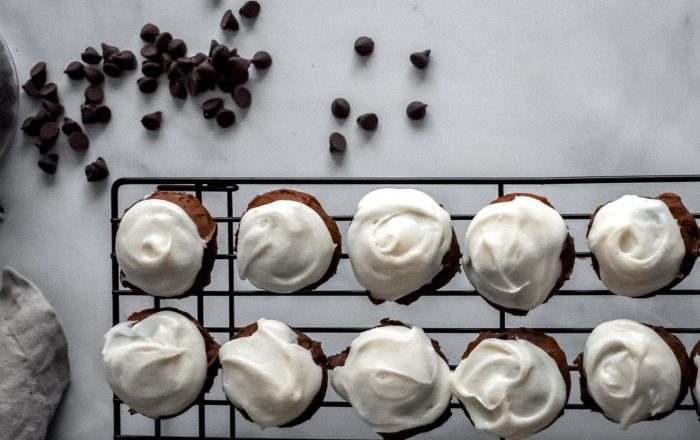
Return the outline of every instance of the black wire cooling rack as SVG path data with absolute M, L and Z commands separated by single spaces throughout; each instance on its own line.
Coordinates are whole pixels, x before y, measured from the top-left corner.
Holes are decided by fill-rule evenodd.
M 226 232 L 225 246 L 220 245 L 216 264 L 227 266 L 228 288 L 224 290 L 207 290 L 196 296 L 197 319 L 203 323 L 206 297 L 228 297 L 228 327 L 204 326 L 211 332 L 232 335 L 238 328 L 234 320 L 235 301 L 237 297 L 251 297 L 275 295 L 261 290 L 236 290 L 234 279 L 234 233 L 240 217 L 234 216 L 234 196 L 244 186 L 266 186 L 287 187 L 317 185 L 334 187 L 353 186 L 413 186 L 434 185 L 493 188 L 493 198 L 503 196 L 508 185 L 537 185 L 542 187 L 605 184 L 679 184 L 700 182 L 700 175 L 674 176 L 660 175 L 656 176 L 599 176 L 595 177 L 469 178 L 120 178 L 113 183 L 111 192 L 112 280 L 112 321 L 114 326 L 120 319 L 120 299 L 126 296 L 142 295 L 123 288 L 120 283 L 118 266 L 114 252 L 114 242 L 122 211 L 137 199 L 131 200 L 124 206 L 119 206 L 119 193 L 124 187 L 138 185 L 146 188 L 192 192 L 206 205 L 206 195 L 212 193 L 225 194 L 226 215 L 213 217 L 219 225 L 220 234 Z M 251 440 L 255 438 L 236 435 L 236 410 L 227 400 L 204 398 L 196 403 L 198 435 L 181 436 L 165 435 L 161 432 L 161 421 L 154 421 L 153 435 L 140 435 L 122 434 L 122 402 L 113 395 L 114 440 L 139 440 L 143 439 L 178 440 L 202 439 L 215 440 Z M 206 406 L 222 406 L 227 408 L 230 427 L 230 437 L 206 436 Z M 448 327 L 423 327 L 427 334 L 475 334 L 482 330 L 501 331 L 508 328 L 506 314 L 493 308 L 493 313 L 498 315 L 499 326 L 490 328 Z M 299 331 L 319 333 L 360 333 L 370 327 L 295 326 Z M 367 296 L 364 290 L 318 290 L 311 292 L 297 292 L 290 296 Z M 533 329 L 552 334 L 588 334 L 592 327 L 540 327 Z M 555 294 L 559 296 L 589 296 L 612 295 L 606 290 L 564 289 Z M 436 291 L 435 296 L 478 296 L 474 290 L 450 290 Z M 667 328 L 672 334 L 700 334 L 700 328 L 683 327 Z M 672 289 L 662 295 L 700 295 L 700 289 Z M 587 220 L 591 212 L 580 213 L 562 213 L 565 220 Z M 472 220 L 475 213 L 450 213 L 453 220 Z M 347 402 L 325 401 L 322 407 L 348 407 Z M 580 403 L 567 403 L 566 410 L 587 409 Z M 350 222 L 352 215 L 332 215 L 336 221 Z M 590 258 L 590 252 L 576 252 L 577 259 Z M 687 411 L 695 408 L 690 404 L 683 404 L 677 409 Z M 153 297 L 153 307 L 160 308 L 160 299 Z M 236 203 L 247 204 L 248 200 L 238 200 Z M 452 403 L 451 408 L 460 408 L 456 403 Z M 340 258 L 347 259 L 347 254 L 343 253 Z M 575 366 L 570 364 L 569 369 L 575 371 Z M 700 213 L 693 213 L 696 220 Z M 672 185 L 666 189 L 673 191 Z M 137 310 L 127 310 L 128 314 Z M 354 211 L 354 205 L 348 209 Z

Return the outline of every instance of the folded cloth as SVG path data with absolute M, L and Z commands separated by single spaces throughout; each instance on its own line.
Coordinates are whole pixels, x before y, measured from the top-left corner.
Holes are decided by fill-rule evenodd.
M 2 287 L 0 291 L 0 440 L 42 440 L 46 437 L 47 427 L 61 400 L 70 378 L 67 344 L 63 331 L 52 308 L 35 285 L 11 268 L 5 268 L 2 273 Z

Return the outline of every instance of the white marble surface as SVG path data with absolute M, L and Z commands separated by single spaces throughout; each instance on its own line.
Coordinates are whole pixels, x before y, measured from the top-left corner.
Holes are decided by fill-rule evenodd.
M 107 84 L 105 101 L 113 108 L 113 121 L 105 127 L 88 127 L 92 144 L 87 154 L 76 154 L 61 139 L 59 170 L 53 178 L 36 168 L 38 153 L 25 136 L 19 134 L 0 163 L 0 200 L 8 213 L 0 228 L 0 265 L 12 265 L 37 283 L 55 308 L 68 336 L 74 379 L 49 436 L 56 440 L 111 439 L 112 417 L 109 390 L 101 375 L 98 358 L 103 335 L 110 323 L 109 183 L 120 176 L 439 176 L 655 174 L 697 173 L 700 144 L 700 3 L 693 1 L 603 0 L 577 1 L 515 0 L 479 1 L 265 0 L 260 18 L 231 38 L 217 27 L 225 8 L 238 8 L 243 0 L 158 1 L 52 0 L 5 0 L 0 3 L 0 32 L 12 49 L 22 82 L 35 61 L 47 60 L 51 80 L 57 82 L 69 116 L 77 119 L 82 90 L 59 72 L 87 46 L 106 41 L 137 53 L 141 46 L 137 31 L 149 20 L 187 41 L 191 52 L 207 49 L 212 37 L 237 46 L 245 56 L 263 48 L 271 53 L 275 63 L 265 75 L 252 75 L 253 106 L 232 130 L 222 130 L 200 116 L 198 105 L 205 97 L 175 105 L 163 84 L 155 96 L 142 96 L 135 87 L 136 72 Z M 690 412 L 677 413 L 662 422 L 645 423 L 622 432 L 598 415 L 580 412 L 566 417 L 535 438 L 695 438 L 699 424 Z M 313 424 L 290 432 L 301 436 L 306 431 L 369 435 L 350 415 L 342 419 L 328 411 Z M 113 175 L 107 183 L 86 184 L 82 166 L 100 155 L 106 159 Z M 466 429 L 472 438 L 480 438 L 457 411 L 448 426 L 425 437 L 447 438 Z M 352 43 L 361 33 L 374 37 L 376 52 L 365 63 L 353 54 Z M 347 135 L 349 148 L 342 160 L 327 153 L 328 134 L 338 129 Z M 344 95 L 352 105 L 352 119 L 338 124 L 329 113 L 330 101 Z M 352 120 L 368 110 L 378 113 L 381 127 L 371 137 L 362 133 Z M 429 103 L 427 119 L 415 125 L 405 118 L 405 105 L 416 98 Z M 143 113 L 164 110 L 163 130 L 156 134 L 146 133 L 138 122 Z M 421 74 L 408 63 L 409 53 L 427 48 L 433 51 L 430 68 Z M 675 320 L 658 300 L 649 316 L 661 324 Z M 688 322 L 700 312 L 696 299 L 687 298 L 681 311 Z M 36 110 L 35 104 L 23 96 L 20 105 L 21 118 Z M 239 426 L 244 434 L 262 435 L 248 424 Z M 210 417 L 212 433 L 225 419 Z M 410 315 L 417 309 L 403 308 L 393 316 Z M 646 313 L 637 303 L 621 308 Z M 370 313 L 364 307 L 350 313 Z M 283 435 L 272 429 L 265 436 Z M 684 197 L 697 193 L 690 187 Z

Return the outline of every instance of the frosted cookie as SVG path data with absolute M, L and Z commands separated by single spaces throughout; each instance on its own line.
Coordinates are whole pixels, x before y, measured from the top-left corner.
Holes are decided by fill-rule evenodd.
M 238 271 L 240 278 L 249 280 L 253 285 L 261 289 L 276 293 L 289 293 L 305 290 L 313 290 L 331 278 L 336 273 L 341 251 L 341 237 L 337 224 L 323 209 L 318 201 L 312 195 L 287 189 L 280 189 L 256 196 L 249 204 L 246 211 L 242 217 L 236 235 L 236 247 L 238 263 Z
M 616 294 L 629 297 L 649 296 L 673 287 L 689 274 L 696 260 L 700 241 L 700 232 L 694 218 L 676 194 L 665 193 L 655 198 L 627 195 L 598 207 L 589 220 L 587 238 L 588 246 L 592 253 L 593 268 L 607 289 Z

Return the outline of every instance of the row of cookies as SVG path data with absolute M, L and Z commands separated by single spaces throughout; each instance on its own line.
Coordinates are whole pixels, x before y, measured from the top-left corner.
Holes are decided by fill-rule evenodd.
M 279 321 L 263 319 L 240 329 L 221 347 L 193 317 L 174 309 L 150 310 L 134 313 L 128 320 L 113 327 L 106 335 L 102 355 L 106 377 L 115 395 L 134 411 L 153 418 L 166 418 L 178 415 L 203 398 L 221 368 L 223 393 L 245 418 L 263 428 L 295 426 L 311 418 L 323 402 L 328 382 L 368 426 L 385 437 L 404 438 L 439 427 L 451 414 L 450 404 L 453 395 L 475 428 L 509 439 L 522 439 L 546 428 L 563 414 L 572 385 L 566 356 L 553 337 L 527 328 L 482 332 L 470 343 L 453 372 L 438 342 L 428 337 L 421 328 L 386 319 L 379 326 L 360 333 L 343 352 L 327 358 L 319 342 Z M 623 429 L 636 422 L 661 419 L 678 407 L 690 388 L 696 403 L 700 397 L 700 341 L 688 357 L 682 342 L 663 328 L 622 319 L 601 323 L 589 335 L 582 353 L 574 361 L 580 375 L 581 399 L 585 406 L 620 424 Z
M 384 188 L 373 191 L 362 198 L 346 233 L 348 255 L 354 276 L 375 303 L 386 301 L 408 304 L 444 286 L 460 271 L 460 247 L 448 213 L 426 193 L 413 189 Z M 461 264 L 469 281 L 484 299 L 497 308 L 520 316 L 549 300 L 571 275 L 576 257 L 573 240 L 562 217 L 543 196 L 526 193 L 512 193 L 497 199 L 474 215 L 463 240 Z M 595 272 L 610 292 L 629 297 L 647 297 L 672 287 L 689 274 L 699 253 L 700 231 L 694 218 L 676 194 L 666 193 L 656 197 L 625 196 L 596 208 L 588 224 L 587 239 Z M 260 289 L 282 294 L 316 289 L 335 274 L 341 255 L 341 236 L 338 226 L 312 195 L 283 188 L 255 196 L 242 216 L 235 238 L 238 275 Z M 158 191 L 131 206 L 124 214 L 116 234 L 115 251 L 125 286 L 159 297 L 181 297 L 201 291 L 209 282 L 217 251 L 217 224 L 197 198 L 186 193 Z

